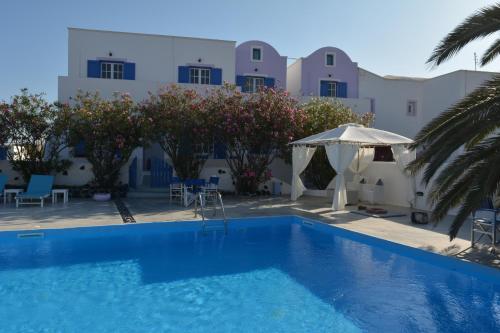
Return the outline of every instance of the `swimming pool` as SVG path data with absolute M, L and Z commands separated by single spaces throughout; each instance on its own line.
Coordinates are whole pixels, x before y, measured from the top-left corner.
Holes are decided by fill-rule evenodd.
M 199 222 L 150 223 L 118 226 L 49 230 L 37 232 L 0 232 L 0 332 L 313 332 L 500 332 L 500 274 L 497 270 L 444 257 L 340 229 L 295 216 L 278 217 L 230 219 L 228 235 L 219 230 L 201 234 Z

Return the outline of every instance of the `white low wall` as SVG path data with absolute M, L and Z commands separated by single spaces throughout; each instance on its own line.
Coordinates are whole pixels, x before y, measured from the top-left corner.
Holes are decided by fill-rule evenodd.
M 374 183 L 380 178 L 384 184 L 384 196 L 386 204 L 398 206 L 409 207 L 409 204 L 407 200 L 407 194 L 409 190 L 408 182 L 406 177 L 397 166 L 395 162 L 372 162 L 361 175 L 361 178 L 366 178 L 368 183 Z
M 66 186 L 82 186 L 92 181 L 93 177 L 91 164 L 84 158 L 71 158 L 72 164 L 66 173 L 58 173 L 55 177 L 55 185 Z M 200 175 L 201 178 L 207 179 L 213 175 L 220 177 L 219 188 L 223 191 L 234 192 L 235 188 L 232 180 L 230 171 L 226 164 L 225 160 L 218 160 L 210 159 L 207 162 Z M 291 166 L 280 160 L 276 160 L 271 166 L 273 177 L 268 181 L 261 185 L 260 189 L 272 192 L 273 186 L 272 182 L 279 182 L 282 195 L 288 195 L 291 191 L 290 183 L 291 171 Z M 20 174 L 12 169 L 10 163 L 6 160 L 0 160 L 0 173 L 6 174 L 8 178 L 7 184 L 11 185 L 24 186 L 25 184 Z M 140 148 L 133 153 L 129 162 L 122 168 L 120 180 L 124 184 L 128 184 L 129 166 L 134 157 L 138 156 L 138 167 L 142 166 L 142 158 L 139 157 L 141 152 Z M 141 178 L 139 174 L 138 182 Z
M 72 158 L 72 164 L 65 174 L 61 173 L 56 174 L 54 183 L 55 185 L 68 186 L 81 186 L 86 184 L 93 179 L 92 168 L 91 164 L 84 158 Z M 25 185 L 21 175 L 17 172 L 13 170 L 10 164 L 7 160 L 0 160 L 0 173 L 7 175 L 8 179 L 7 184 L 12 185 L 18 185 L 20 186 Z M 128 174 L 129 162 L 122 168 L 121 172 L 120 183 L 128 183 Z
M 210 176 L 219 176 L 219 190 L 230 192 L 234 192 L 235 190 L 230 170 L 225 160 L 217 159 L 219 160 L 209 159 L 206 163 L 200 174 L 200 178 L 209 179 Z M 272 193 L 273 186 L 272 182 L 280 182 L 281 193 L 288 196 L 291 192 L 290 180 L 291 178 L 291 165 L 287 164 L 282 159 L 275 159 L 270 167 L 273 176 L 271 179 L 260 186 L 260 190 L 267 190 Z

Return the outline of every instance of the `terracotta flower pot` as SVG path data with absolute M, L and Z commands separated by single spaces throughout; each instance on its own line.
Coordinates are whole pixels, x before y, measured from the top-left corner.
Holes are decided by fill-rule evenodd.
M 96 193 L 93 195 L 93 199 L 96 201 L 101 201 L 99 202 L 108 201 L 111 199 L 111 194 L 109 193 Z

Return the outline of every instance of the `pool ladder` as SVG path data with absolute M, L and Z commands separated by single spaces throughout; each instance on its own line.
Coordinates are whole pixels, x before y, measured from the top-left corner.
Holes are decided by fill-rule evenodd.
M 201 192 L 196 196 L 195 203 L 195 218 L 198 214 L 198 206 L 199 204 L 202 220 L 202 230 L 205 234 L 209 229 L 214 230 L 215 228 L 209 226 L 205 217 L 205 212 L 207 201 L 207 196 L 210 197 L 211 201 L 213 204 L 213 216 L 216 216 L 217 212 L 217 204 L 219 204 L 222 214 L 223 220 L 224 232 L 227 236 L 228 230 L 228 224 L 226 216 L 223 202 L 221 194 L 217 191 L 205 193 Z

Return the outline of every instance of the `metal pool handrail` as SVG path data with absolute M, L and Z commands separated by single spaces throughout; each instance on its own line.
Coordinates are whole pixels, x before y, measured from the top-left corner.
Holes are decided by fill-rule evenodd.
M 205 233 L 208 226 L 205 217 L 206 199 L 204 193 L 200 192 L 197 196 L 195 202 L 195 218 L 198 214 L 198 202 L 199 202 L 202 220 L 202 229 Z M 217 208 L 217 204 L 219 202 L 222 213 L 224 225 L 224 231 L 226 235 L 228 231 L 228 224 L 225 212 L 225 210 L 221 194 L 217 190 L 215 193 L 217 202 L 214 202 L 214 217 L 216 214 Z

